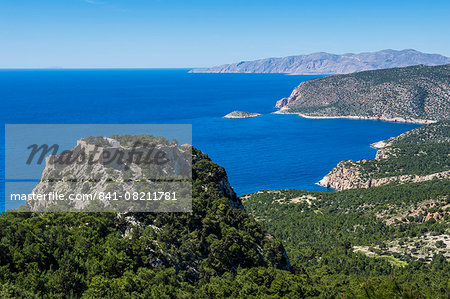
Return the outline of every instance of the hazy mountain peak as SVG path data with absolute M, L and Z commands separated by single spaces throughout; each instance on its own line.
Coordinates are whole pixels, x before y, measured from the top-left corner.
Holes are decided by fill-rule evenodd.
M 437 54 L 428 54 L 412 49 L 396 50 L 390 49 L 386 49 L 375 52 L 364 52 L 357 54 L 352 53 L 336 54 L 321 52 L 312 53 L 307 55 L 300 55 L 275 58 L 268 58 L 251 61 L 242 61 L 237 63 L 205 68 L 194 69 L 189 72 L 196 73 L 278 73 L 309 74 L 343 74 L 361 71 L 399 67 L 403 67 L 421 64 L 430 66 L 441 65 L 450 63 L 450 58 Z

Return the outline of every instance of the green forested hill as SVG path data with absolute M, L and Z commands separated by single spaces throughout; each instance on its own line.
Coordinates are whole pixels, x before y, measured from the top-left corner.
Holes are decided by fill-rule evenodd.
M 343 75 L 334 75 L 302 82 L 292 93 L 289 98 L 282 99 L 277 104 L 277 108 L 283 108 L 285 112 L 298 112 L 308 116 L 330 117 L 341 116 L 348 116 L 367 117 L 393 120 L 399 118 L 410 120 L 441 120 L 450 118 L 450 64 L 439 66 L 425 66 L 421 65 L 408 67 L 366 71 Z
M 373 188 L 330 192 L 311 192 L 295 190 L 260 191 L 244 197 L 244 204 L 247 210 L 269 231 L 282 241 L 286 248 L 294 269 L 303 269 L 318 287 L 321 293 L 327 296 L 336 296 L 341 293 L 358 295 L 371 298 L 386 298 L 394 296 L 392 288 L 408 290 L 406 297 L 446 298 L 450 291 L 450 224 L 450 180 L 434 180 L 417 184 L 391 185 Z
M 206 298 L 241 297 L 248 298 L 358 297 L 375 298 L 446 298 L 450 290 L 449 247 L 450 181 L 444 179 L 412 184 L 394 185 L 339 192 L 311 192 L 296 190 L 260 191 L 239 199 L 229 186 L 225 170 L 210 160 L 207 155 L 192 149 L 193 213 L 28 213 L 4 213 L 0 215 L 0 294 L 2 298 L 79 298 Z
M 404 133 L 396 137 L 391 138 L 387 142 L 392 145 L 399 144 L 427 144 L 446 143 L 450 143 L 450 120 L 445 120 L 417 128 Z
M 102 213 L 3 213 L 0 217 L 0 293 L 2 298 L 66 297 L 107 298 L 167 298 L 200 296 L 289 295 L 296 297 L 315 293 L 313 286 L 308 282 L 305 275 L 295 275 L 290 272 L 290 265 L 281 243 L 269 234 L 243 210 L 239 198 L 224 196 L 221 183 L 227 177 L 224 169 L 215 164 L 205 155 L 194 149 L 193 156 L 193 213 L 133 213 L 124 214 Z

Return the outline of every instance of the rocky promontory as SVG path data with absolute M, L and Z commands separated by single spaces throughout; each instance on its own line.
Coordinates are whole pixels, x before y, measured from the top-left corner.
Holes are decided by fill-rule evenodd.
M 335 75 L 302 82 L 291 94 L 288 98 L 283 98 L 276 103 L 276 108 L 280 109 L 278 113 L 285 114 L 298 114 L 303 117 L 310 118 L 340 118 L 373 119 L 397 122 L 428 123 L 450 118 L 450 64 L 439 66 L 427 66 L 421 65 L 409 67 L 367 71 L 343 75 Z
M 375 159 L 355 161 L 348 160 L 339 162 L 337 166 L 328 173 L 318 184 L 324 187 L 340 190 L 374 187 L 391 183 L 421 182 L 436 179 L 450 179 L 450 121 L 446 120 L 418 128 L 392 138 L 372 144 L 373 147 L 378 149 Z
M 150 135 L 123 136 L 115 135 L 107 138 L 101 136 L 84 138 L 77 141 L 77 145 L 69 151 L 47 157 L 40 181 L 33 190 L 32 194 L 39 195 L 54 194 L 58 193 L 71 200 L 28 200 L 25 207 L 32 211 L 79 211 L 83 210 L 92 211 L 122 211 L 129 195 L 140 192 L 176 190 L 188 187 L 192 176 L 192 145 L 180 145 L 175 141 L 171 142 L 161 137 L 154 137 Z M 124 209 L 131 211 L 153 209 L 155 205 L 137 205 L 133 202 Z M 190 210 L 189 206 L 184 204 L 188 200 L 178 200 L 181 204 L 176 207 L 180 211 Z M 179 183 L 173 183 L 169 185 L 165 182 L 176 179 L 183 181 Z M 80 197 L 81 196 L 96 194 L 88 199 Z M 189 192 L 183 191 L 185 198 L 189 198 Z
M 243 111 L 234 111 L 222 117 L 225 118 L 233 119 L 242 118 L 250 118 L 259 116 L 262 115 L 258 113 L 254 113 Z
M 328 174 L 321 180 L 317 183 L 321 186 L 338 190 L 343 190 L 365 188 L 375 187 L 392 183 L 416 183 L 428 181 L 434 179 L 446 179 L 450 178 L 450 170 L 430 174 L 422 176 L 418 175 L 407 175 L 391 176 L 379 178 L 373 178 L 362 176 L 362 169 L 360 164 L 365 162 L 363 161 L 342 161 Z

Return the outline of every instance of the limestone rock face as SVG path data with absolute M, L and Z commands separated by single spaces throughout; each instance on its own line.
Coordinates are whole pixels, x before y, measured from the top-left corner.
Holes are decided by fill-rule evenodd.
M 163 184 L 159 180 L 184 179 L 189 181 L 192 177 L 191 146 L 172 144 L 168 142 L 149 145 L 130 146 L 122 145 L 116 139 L 104 138 L 101 145 L 95 144 L 85 139 L 78 140 L 76 146 L 70 151 L 56 155 L 51 155 L 46 158 L 46 165 L 42 173 L 40 181 L 31 193 L 38 194 L 47 194 L 55 192 L 68 196 L 100 194 L 123 196 L 127 193 L 131 194 L 137 192 L 150 192 L 153 187 L 157 191 L 164 191 L 160 188 Z M 40 200 L 36 201 L 27 201 L 27 206 L 33 211 L 38 211 L 44 208 L 63 203 L 48 200 Z M 69 200 L 64 203 L 65 208 L 79 210 L 85 209 L 93 200 Z M 102 201 L 101 203 L 105 208 L 115 201 Z M 161 157 L 161 162 L 156 161 Z
M 289 103 L 294 99 L 290 97 L 288 98 L 283 98 L 277 101 L 275 107 L 275 108 L 282 109 L 284 107 L 289 105 Z
M 348 161 L 342 162 L 321 180 L 318 182 L 321 186 L 338 190 L 343 190 L 365 188 L 375 187 L 388 184 L 393 182 L 402 183 L 417 183 L 437 179 L 450 179 L 450 170 L 431 174 L 423 176 L 413 175 L 405 175 L 388 177 L 375 179 L 362 177 L 356 162 L 353 162 L 355 166 L 349 166 Z
M 319 181 L 319 185 L 324 187 L 338 190 L 342 190 L 358 188 L 367 188 L 371 186 L 371 182 L 363 179 L 361 175 L 358 163 L 351 161 L 341 161 L 334 169 L 321 180 Z

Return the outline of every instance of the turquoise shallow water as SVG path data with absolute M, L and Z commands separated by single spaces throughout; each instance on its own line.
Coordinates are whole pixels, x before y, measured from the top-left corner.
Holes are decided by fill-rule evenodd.
M 93 124 L 138 124 L 142 123 L 167 124 L 192 124 L 192 141 L 195 146 L 205 152 L 216 162 L 226 168 L 231 183 L 239 195 L 264 189 L 294 188 L 310 190 L 325 190 L 314 184 L 341 160 L 352 159 L 373 158 L 376 151 L 370 147 L 370 143 L 391 137 L 416 127 L 417 125 L 364 120 L 328 119 L 315 120 L 302 118 L 294 115 L 273 115 L 274 105 L 278 99 L 288 96 L 299 83 L 318 76 L 290 76 L 279 74 L 188 74 L 186 70 L 0 70 L 1 117 L 3 124 L 25 123 L 74 124 L 86 123 Z M 222 116 L 234 110 L 240 110 L 263 113 L 261 117 L 246 119 L 223 119 Z M 2 175 L 4 178 L 4 134 L 2 134 Z M 77 137 L 66 135 L 66 142 Z M 39 178 L 40 172 L 36 171 L 35 177 Z

